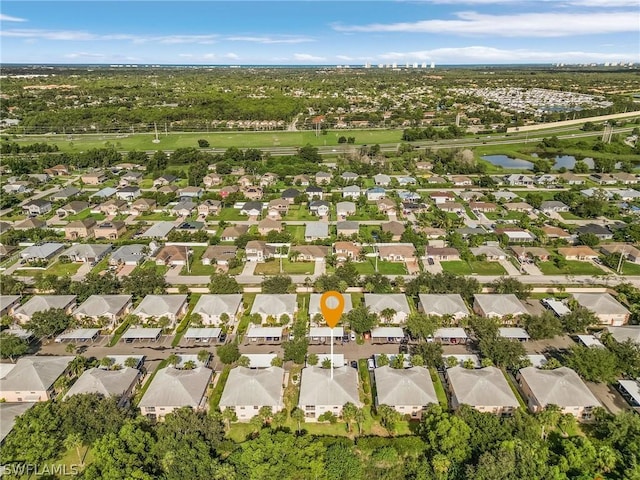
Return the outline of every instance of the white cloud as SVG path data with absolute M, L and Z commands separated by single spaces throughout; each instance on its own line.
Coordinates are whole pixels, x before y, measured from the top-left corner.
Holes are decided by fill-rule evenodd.
M 0 13 L 0 21 L 11 22 L 25 22 L 28 20 L 26 19 L 12 16 Z
M 530 13 L 506 15 L 488 15 L 475 12 L 457 12 L 457 20 L 444 20 L 438 19 L 386 24 L 350 25 L 333 25 L 334 29 L 341 32 L 362 32 L 371 33 L 380 32 L 453 34 L 462 35 L 485 35 L 509 37 L 554 37 L 578 35 L 592 35 L 602 33 L 637 32 L 638 28 L 638 12 L 582 13 Z
M 638 62 L 638 55 L 627 52 L 610 53 L 575 51 L 569 51 L 555 52 L 520 49 L 509 50 L 483 46 L 470 46 L 457 48 L 441 48 L 429 50 L 402 52 L 389 52 L 378 55 L 378 59 L 386 62 L 391 61 L 405 62 L 420 61 L 432 61 L 442 64 L 477 64 L 522 63 L 586 63 L 612 61 Z
M 102 59 L 106 57 L 106 55 L 98 53 L 78 52 L 74 52 L 76 53 L 71 53 L 64 56 L 67 58 L 98 58 Z
M 250 42 L 266 44 L 295 44 L 311 42 L 316 41 L 313 39 L 308 37 L 296 36 L 231 36 L 226 38 L 227 40 L 232 41 Z
M 293 55 L 294 60 L 298 61 L 319 62 L 324 61 L 327 59 L 324 57 L 316 56 L 309 54 L 301 53 L 297 53 Z
M 345 61 L 351 61 L 355 60 L 354 58 L 349 56 L 343 55 L 336 55 L 336 59 L 342 60 Z
M 225 58 L 233 60 L 236 60 L 240 58 L 238 55 L 232 52 L 229 52 L 222 56 Z
M 185 44 L 189 43 L 198 44 L 210 44 L 215 43 L 219 36 L 214 34 L 192 35 L 162 35 L 158 36 L 130 34 L 97 34 L 85 31 L 69 30 L 20 29 L 4 29 L 0 31 L 0 36 L 7 37 L 31 39 L 53 40 L 64 41 L 127 41 L 137 43 L 145 43 L 149 42 L 169 44 Z

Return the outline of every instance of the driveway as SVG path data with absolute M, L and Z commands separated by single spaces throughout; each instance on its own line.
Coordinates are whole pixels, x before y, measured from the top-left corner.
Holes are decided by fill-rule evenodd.
M 516 268 L 509 260 L 505 259 L 503 260 L 499 260 L 500 265 L 504 268 L 509 276 L 519 276 L 522 274 L 519 269 Z
M 585 382 L 588 388 L 603 405 L 608 410 L 612 413 L 616 414 L 624 410 L 629 410 L 630 406 L 616 389 L 612 385 L 601 383 Z
M 538 266 L 533 263 L 525 262 L 522 266 L 523 270 L 529 275 L 533 275 L 538 276 L 543 275 L 543 273 L 538 267 Z
M 315 261 L 314 272 L 313 276 L 320 276 L 325 274 L 326 272 L 326 263 L 324 259 L 320 259 Z
M 421 259 L 424 269 L 424 270 L 433 274 L 442 273 L 443 271 L 442 267 L 439 261 L 437 260 L 433 260 L 433 265 L 430 265 L 427 259 Z
M 78 270 L 75 275 L 73 275 L 72 279 L 76 281 L 80 281 L 83 280 L 86 275 L 90 272 L 93 267 L 90 263 L 83 263 Z
M 257 266 L 257 262 L 253 262 L 247 261 L 244 266 L 243 269 L 242 274 L 241 272 L 240 276 L 253 276 L 256 268 Z
M 135 265 L 124 265 L 118 270 L 116 274 L 117 278 L 122 278 L 130 275 L 136 267 Z

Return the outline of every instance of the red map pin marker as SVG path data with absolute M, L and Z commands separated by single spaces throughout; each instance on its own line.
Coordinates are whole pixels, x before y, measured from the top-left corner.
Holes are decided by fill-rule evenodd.
M 345 303 L 343 295 L 336 291 L 329 291 L 322 294 L 320 301 L 320 308 L 327 324 L 330 328 L 334 328 L 338 323 L 343 312 Z

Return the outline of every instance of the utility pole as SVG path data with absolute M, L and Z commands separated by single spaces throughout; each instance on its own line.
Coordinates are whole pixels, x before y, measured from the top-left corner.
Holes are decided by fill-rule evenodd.
M 621 252 L 618 264 L 616 271 L 617 274 L 620 274 L 620 272 L 623 260 L 626 254 L 626 248 L 623 248 L 622 252 Z

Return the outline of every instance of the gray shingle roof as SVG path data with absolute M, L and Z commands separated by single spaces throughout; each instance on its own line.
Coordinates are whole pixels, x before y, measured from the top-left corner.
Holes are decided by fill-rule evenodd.
M 131 295 L 91 295 L 74 311 L 74 315 L 81 315 L 91 317 L 96 317 L 107 314 L 115 315 L 123 309 L 125 305 L 131 301 L 132 297 Z
M 385 404 L 390 406 L 413 405 L 425 406 L 431 403 L 438 403 L 436 393 L 428 370 L 423 367 L 414 367 L 406 369 L 396 369 L 392 368 L 387 365 L 374 370 L 377 393 L 377 400 L 378 404 Z
M 27 393 L 31 391 L 45 391 L 49 389 L 57 379 L 65 370 L 74 357 L 70 356 L 30 356 L 20 358 L 13 369 L 8 373 L 6 377 L 0 380 L 0 397 L 4 391 L 19 391 Z
M 469 311 L 465 303 L 460 294 L 419 294 L 420 303 L 425 313 L 435 315 L 468 315 Z
M 75 300 L 76 295 L 36 295 L 30 299 L 23 305 L 15 309 L 15 314 L 26 315 L 24 316 L 31 317 L 35 312 L 45 311 L 53 308 L 58 309 L 64 309 Z
M 468 369 L 457 366 L 447 370 L 447 375 L 454 392 L 456 398 L 453 403 L 457 403 L 454 407 L 461 404 L 466 404 L 472 406 L 487 406 L 518 407 L 519 403 L 506 380 L 502 372 L 496 367 L 487 367 L 479 369 Z
M 212 370 L 205 367 L 200 367 L 190 370 L 179 370 L 172 367 L 168 367 L 158 371 L 149 387 L 142 398 L 139 404 L 140 407 L 155 407 L 160 406 L 175 407 L 190 406 L 195 408 L 199 406 L 205 393 L 212 376 Z
M 147 295 L 133 312 L 134 315 L 144 314 L 142 315 L 157 317 L 161 317 L 168 314 L 173 315 L 177 315 L 181 307 L 187 300 L 187 295 L 184 294 L 180 295 Z
M 294 313 L 296 309 L 297 296 L 294 294 L 257 294 L 252 305 L 251 313 L 258 313 L 268 315 L 276 315 L 278 316 L 286 313 L 290 315 Z
M 410 313 L 410 309 L 405 294 L 365 294 L 364 297 L 365 305 L 370 308 L 371 312 L 378 313 L 387 308 L 390 308 L 398 312 Z
M 242 405 L 271 406 L 278 410 L 282 408 L 283 404 L 283 386 L 284 371 L 282 368 L 273 366 L 265 369 L 252 369 L 244 367 L 237 367 L 231 370 L 224 389 L 220 402 L 220 408 Z
M 140 374 L 139 370 L 130 367 L 126 367 L 118 370 L 107 370 L 96 368 L 91 368 L 85 371 L 72 386 L 64 397 L 65 399 L 77 394 L 96 393 L 102 394 L 106 397 L 111 396 L 121 396 L 129 389 L 136 380 Z
M 0 405 L 0 442 L 2 442 L 11 431 L 15 424 L 16 418 L 24 413 L 33 406 L 36 402 L 8 403 L 2 402 Z
M 330 370 L 317 367 L 307 367 L 302 370 L 300 392 L 298 405 L 302 408 L 307 405 L 337 405 L 341 406 L 348 402 L 350 402 L 358 406 L 362 405 L 359 399 L 358 388 L 358 378 L 356 369 L 349 367 L 344 367 L 334 368 L 334 376 L 332 380 L 330 377 Z
M 600 406 L 601 404 L 580 378 L 576 372 L 567 367 L 562 367 L 552 370 L 543 370 L 532 367 L 526 367 L 519 372 L 522 377 L 526 382 L 540 405 L 544 407 L 549 404 L 554 404 L 561 407 L 574 406 Z
M 206 294 L 201 296 L 196 304 L 192 313 L 195 313 L 220 316 L 222 313 L 226 313 L 232 316 L 238 311 L 239 306 L 242 301 L 242 294 L 230 294 L 218 295 Z
M 626 314 L 630 312 L 613 297 L 607 293 L 576 293 L 572 295 L 580 305 L 597 314 Z
M 526 314 L 527 310 L 519 299 L 513 294 L 475 294 L 474 296 L 475 300 L 482 309 L 485 314 L 489 315 L 493 314 L 501 316 Z

